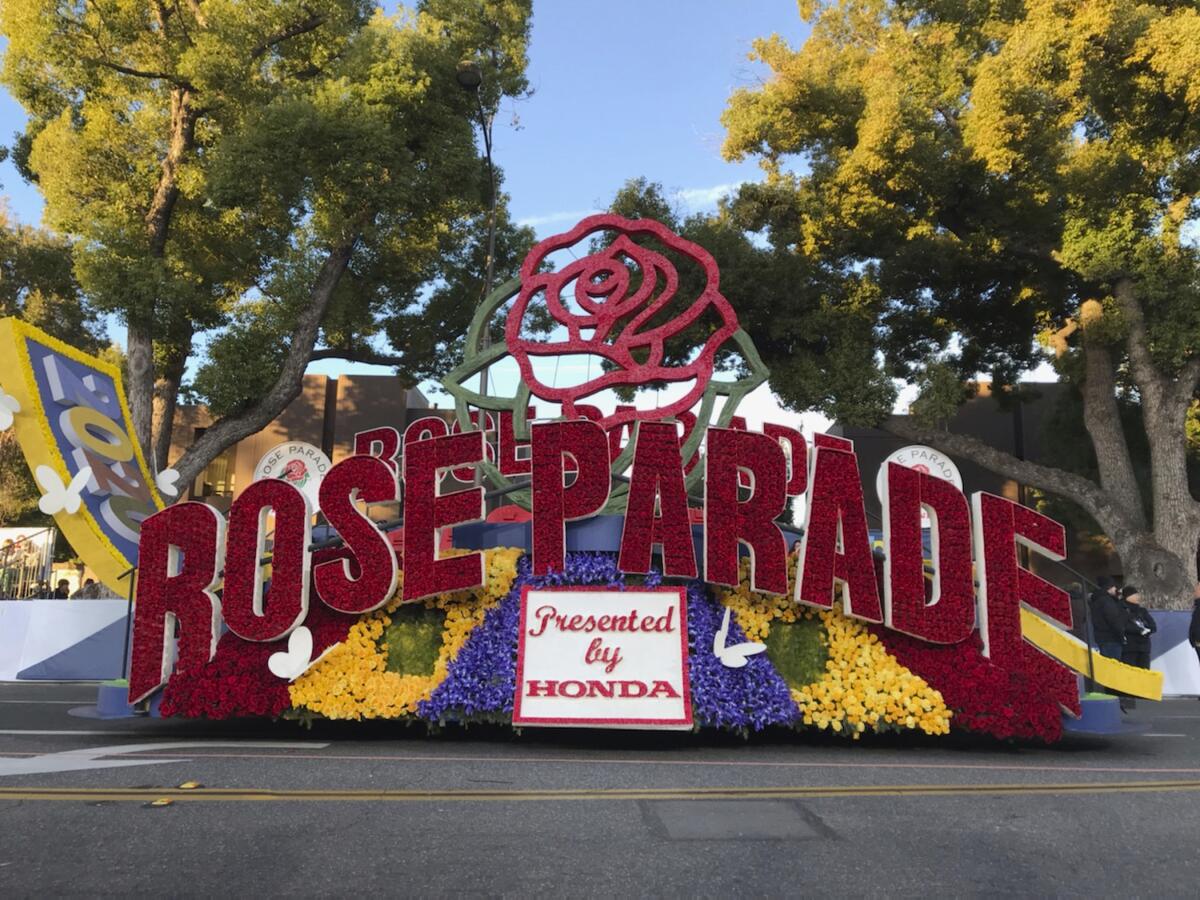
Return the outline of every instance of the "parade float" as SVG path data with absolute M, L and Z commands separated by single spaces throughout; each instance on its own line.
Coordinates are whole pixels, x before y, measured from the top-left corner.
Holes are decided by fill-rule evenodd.
M 165 506 L 131 433 L 117 373 L 10 320 L 0 336 L 20 364 L 0 377 L 16 414 L 17 434 L 65 535 L 115 587 L 136 571 L 127 699 L 170 716 L 406 721 L 435 727 L 463 723 L 753 732 L 778 727 L 845 736 L 900 730 L 940 736 L 957 730 L 1006 738 L 1059 739 L 1064 715 L 1081 713 L 1079 673 L 1138 697 L 1161 697 L 1162 675 L 1101 657 L 1072 635 L 1069 597 L 1029 567 L 1032 556 L 1065 557 L 1063 526 L 1002 496 L 965 492 L 939 474 L 888 461 L 879 475 L 883 531 L 873 537 L 867 521 L 859 461 L 849 440 L 768 423 L 754 432 L 737 415 L 738 403 L 769 376 L 724 296 L 713 256 L 654 221 L 593 216 L 532 249 L 517 278 L 493 291 L 477 308 L 460 363 L 444 381 L 455 402 L 453 422 L 435 416 L 358 434 L 355 453 L 331 464 L 314 492 L 274 476 L 252 482 L 234 501 L 227 516 L 196 500 Z M 585 379 L 558 378 L 557 360 L 583 355 L 598 362 Z M 519 373 L 510 391 L 490 390 L 486 371 L 507 360 Z M 670 401 L 652 406 L 610 400 L 666 384 Z M 393 523 L 367 515 L 367 505 L 402 511 Z M 803 511 L 799 525 L 782 524 L 795 497 Z M 554 325 L 536 335 L 525 324 L 536 313 Z M 336 536 L 313 543 L 314 518 Z

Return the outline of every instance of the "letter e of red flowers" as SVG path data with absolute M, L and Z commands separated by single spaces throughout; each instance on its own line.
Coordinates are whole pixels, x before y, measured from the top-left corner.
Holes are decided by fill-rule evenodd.
M 477 463 L 484 458 L 484 435 L 480 430 L 414 442 L 406 447 L 404 466 L 405 498 L 404 558 L 406 567 L 403 588 L 403 600 L 410 601 L 441 593 L 481 586 L 484 582 L 484 556 L 478 552 L 442 559 L 437 558 L 438 529 L 452 525 L 478 521 L 484 517 L 484 490 L 479 487 L 439 495 L 437 487 L 441 470 Z
M 1068 594 L 1018 564 L 1017 543 L 1058 562 L 1065 559 L 1065 529 L 1058 523 L 1028 508 L 1002 497 L 982 492 L 973 493 L 975 554 L 981 583 L 978 616 L 984 652 L 996 664 L 1009 668 L 1015 667 L 1021 653 L 1022 641 L 1019 609 L 1021 602 L 1046 614 L 1066 627 L 1071 627 L 1072 618 Z

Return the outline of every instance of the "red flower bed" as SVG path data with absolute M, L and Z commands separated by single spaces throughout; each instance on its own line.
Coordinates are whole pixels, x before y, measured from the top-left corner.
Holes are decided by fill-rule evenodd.
M 286 649 L 286 639 L 268 643 L 245 641 L 230 631 L 221 636 L 214 658 L 198 668 L 174 674 L 164 688 L 160 714 L 166 717 L 175 716 L 221 719 L 240 717 L 277 717 L 291 707 L 288 684 L 268 671 L 267 661 L 272 653 Z M 313 658 L 330 646 L 344 640 L 350 628 L 360 617 L 334 612 L 314 594 L 304 624 L 313 634 Z M 314 562 L 341 557 L 335 553 L 316 551 Z
M 899 662 L 938 690 L 953 713 L 950 727 L 988 734 L 1000 739 L 1033 738 L 1052 743 L 1062 737 L 1061 703 L 1078 706 L 1075 676 L 1030 646 L 1024 644 L 1021 668 L 1000 668 L 982 655 L 982 644 L 977 631 L 966 641 L 951 645 L 932 645 L 894 631 L 869 626 Z

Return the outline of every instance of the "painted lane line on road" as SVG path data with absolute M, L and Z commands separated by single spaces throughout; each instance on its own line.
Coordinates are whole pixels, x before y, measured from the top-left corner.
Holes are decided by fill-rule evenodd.
M 81 704 L 94 704 L 94 698 L 80 700 L 55 700 L 33 699 L 0 699 L 0 704 L 44 705 L 70 705 L 77 706 Z
M 243 746 L 276 749 L 293 745 L 285 742 L 240 742 L 176 741 L 165 743 L 161 742 L 136 745 L 122 745 L 76 749 L 46 754 L 24 759 L 0 759 L 0 777 L 22 775 L 84 771 L 145 765 L 155 765 L 186 761 L 187 755 L 180 759 L 178 751 L 197 746 Z M 121 752 L 128 754 L 139 751 L 152 751 L 169 754 L 175 758 L 127 757 L 120 759 L 105 758 Z M 308 744 L 314 748 L 318 749 L 328 744 Z
M 90 736 L 145 736 L 147 732 L 124 729 L 116 729 L 110 730 L 98 729 L 0 729 L 0 736 L 69 736 L 73 735 Z
M 1124 767 L 1050 766 L 1003 764 L 943 763 L 867 763 L 734 760 L 683 760 L 550 757 L 507 757 L 364 754 L 269 754 L 196 753 L 187 755 L 189 759 L 281 759 L 315 761 L 414 762 L 444 763 L 451 762 L 527 765 L 548 763 L 586 765 L 620 765 L 789 768 L 874 769 L 960 770 L 995 771 L 1025 771 L 1079 773 L 1177 774 L 1186 775 L 1200 774 L 1200 767 Z
M 778 788 L 731 788 L 556 790 L 311 790 L 221 789 L 185 790 L 161 788 L 109 788 L 95 789 L 28 787 L 0 787 L 0 800 L 37 801 L 143 801 L 147 798 L 164 798 L 185 802 L 525 802 L 681 800 L 801 799 L 914 796 L 918 797 L 989 795 L 1047 795 L 1161 792 L 1200 792 L 1200 781 L 1137 781 L 1131 782 L 1024 785 L 987 784 L 971 785 L 939 785 L 925 784 L 874 786 L 867 785 Z
M 1189 735 L 1178 733 L 1146 733 L 1140 736 L 1142 737 L 1149 738 L 1185 738 Z

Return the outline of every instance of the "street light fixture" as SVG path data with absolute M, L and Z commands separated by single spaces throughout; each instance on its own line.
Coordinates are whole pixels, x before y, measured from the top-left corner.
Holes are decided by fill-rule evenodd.
M 457 66 L 456 79 L 461 88 L 474 94 L 477 104 L 479 121 L 483 138 L 490 192 L 489 203 L 488 239 L 484 281 L 480 299 L 480 304 L 490 293 L 494 276 L 495 247 L 497 208 L 497 195 L 495 174 L 492 156 L 492 129 L 494 114 L 485 109 L 480 88 L 483 82 L 483 74 L 480 66 L 474 60 L 464 59 Z M 485 366 L 480 373 L 481 395 L 488 396 L 489 367 Z M 481 350 L 491 347 L 490 331 L 485 327 L 481 339 Z M 480 430 L 486 431 L 486 414 L 480 411 Z M 476 483 L 481 480 L 481 470 L 476 468 Z

